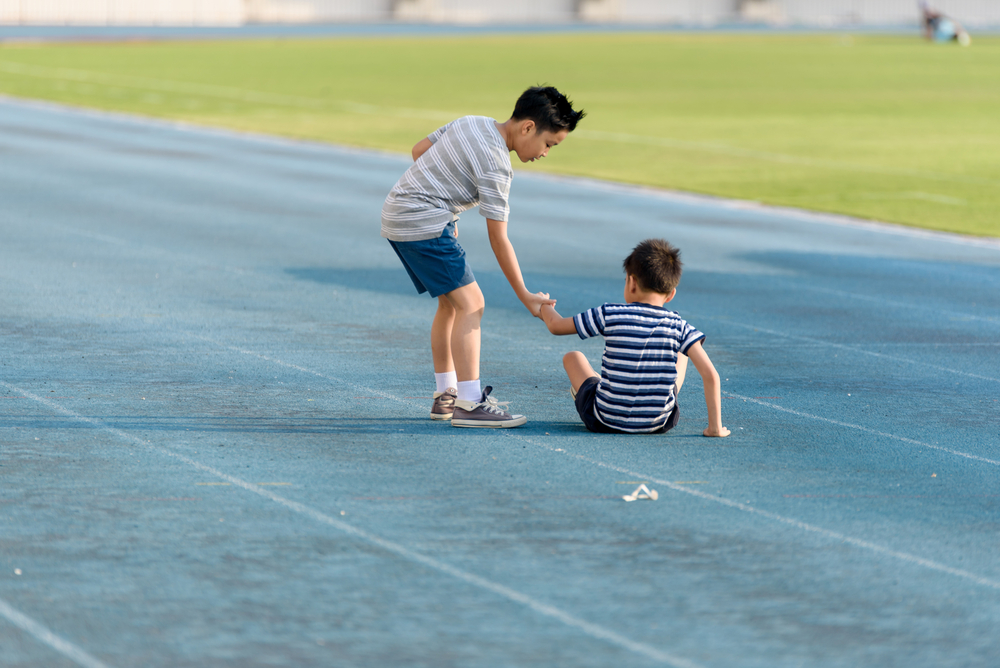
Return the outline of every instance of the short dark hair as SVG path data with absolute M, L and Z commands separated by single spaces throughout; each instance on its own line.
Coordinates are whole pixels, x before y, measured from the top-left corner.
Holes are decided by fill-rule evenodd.
M 517 101 L 511 117 L 516 120 L 532 120 L 536 123 L 537 131 L 542 132 L 548 131 L 557 132 L 564 130 L 571 132 L 575 129 L 577 124 L 586 114 L 583 110 L 575 111 L 570 100 L 555 88 L 550 86 L 537 86 L 526 89 Z
M 637 245 L 622 264 L 626 274 L 632 276 L 643 290 L 668 295 L 675 289 L 681 279 L 682 267 L 679 250 L 663 239 L 647 239 Z

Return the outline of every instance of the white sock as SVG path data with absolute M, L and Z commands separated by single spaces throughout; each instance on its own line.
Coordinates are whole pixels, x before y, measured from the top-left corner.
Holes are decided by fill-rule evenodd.
M 439 373 L 435 373 L 436 391 L 439 392 L 443 392 L 449 389 L 454 389 L 458 386 L 457 375 L 455 371 L 449 371 L 451 372 Z
M 479 402 L 482 396 L 480 380 L 478 379 L 471 381 L 457 381 L 458 400 L 464 401 Z

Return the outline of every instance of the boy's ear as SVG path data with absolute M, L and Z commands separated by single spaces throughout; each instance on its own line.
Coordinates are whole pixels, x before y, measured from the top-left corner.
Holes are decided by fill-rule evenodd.
M 663 303 L 667 303 L 671 301 L 676 295 L 676 288 L 674 288 L 669 294 Z
M 521 129 L 521 135 L 526 136 L 536 129 L 536 122 L 531 119 L 527 119 L 522 122 Z

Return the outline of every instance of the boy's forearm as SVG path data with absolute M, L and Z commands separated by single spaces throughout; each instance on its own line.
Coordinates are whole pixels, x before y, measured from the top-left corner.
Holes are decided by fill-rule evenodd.
M 492 249 L 501 269 L 515 293 L 522 302 L 532 294 L 526 288 L 514 249 L 506 234 L 506 222 L 496 221 L 489 219 L 488 224 L 489 236 Z
M 552 305 L 543 305 L 540 310 L 540 317 L 551 330 L 550 322 L 554 319 L 557 319 L 561 317 Z
M 526 288 L 513 247 L 506 235 L 507 223 L 499 220 L 487 219 L 490 243 L 501 269 L 518 298 L 534 317 L 540 317 L 540 307 L 544 304 L 554 304 L 547 293 L 531 293 Z
M 686 353 L 690 361 L 694 365 L 702 378 L 708 417 L 708 428 L 703 433 L 707 436 L 727 436 L 730 432 L 722 425 L 721 410 L 721 382 L 717 371 L 699 341 L 692 345 Z
M 540 310 L 540 317 L 545 323 L 551 334 L 558 335 L 576 334 L 576 329 L 572 318 L 565 318 L 560 315 L 551 304 L 543 304 Z
M 710 430 L 719 431 L 722 429 L 721 407 L 721 383 L 718 374 L 713 368 L 711 374 L 707 374 L 708 378 L 703 377 L 703 382 L 708 418 L 708 425 Z

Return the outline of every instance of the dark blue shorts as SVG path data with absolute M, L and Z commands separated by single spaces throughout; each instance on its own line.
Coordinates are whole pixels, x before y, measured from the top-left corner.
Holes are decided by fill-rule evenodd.
M 575 403 L 578 413 L 587 429 L 592 432 L 599 433 L 628 434 L 637 435 L 633 432 L 626 432 L 606 425 L 598 420 L 594 411 L 596 400 L 596 394 L 601 378 L 593 375 L 581 385 L 576 394 Z M 675 406 L 663 427 L 653 432 L 640 432 L 656 434 L 665 433 L 677 425 L 679 421 L 679 406 L 675 399 Z
M 418 293 L 428 292 L 434 298 L 474 282 L 475 278 L 466 258 L 465 252 L 459 244 L 455 236 L 455 223 L 451 222 L 443 231 L 440 237 L 432 239 L 405 242 L 389 241 L 402 262 Z

